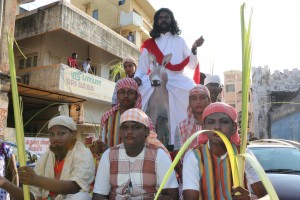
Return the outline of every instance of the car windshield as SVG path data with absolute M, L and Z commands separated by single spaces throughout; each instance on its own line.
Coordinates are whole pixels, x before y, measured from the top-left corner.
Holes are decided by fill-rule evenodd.
M 300 173 L 300 151 L 298 148 L 280 147 L 250 147 L 251 150 L 255 156 L 266 172 L 283 173 Z

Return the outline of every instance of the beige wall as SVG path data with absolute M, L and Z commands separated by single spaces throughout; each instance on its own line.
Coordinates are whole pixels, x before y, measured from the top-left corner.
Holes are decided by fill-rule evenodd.
M 224 98 L 227 104 L 234 105 L 239 114 L 242 110 L 242 72 L 238 70 L 230 70 L 224 72 Z M 249 95 L 250 101 L 248 105 L 248 113 L 249 113 L 248 117 L 249 127 L 248 132 L 254 133 L 253 132 L 253 117 L 252 100 L 252 96 L 251 91 Z M 226 89 L 226 85 L 230 85 L 233 84 L 235 89 L 235 90 L 231 92 L 227 92 Z
M 95 0 L 71 0 L 71 3 L 82 11 L 86 13 L 90 16 L 92 16 L 94 10 L 98 10 L 98 20 L 105 25 L 116 32 L 124 37 L 128 35 L 129 31 L 133 31 L 136 41 L 135 43 L 139 48 L 145 38 L 143 37 L 142 28 L 149 32 L 152 28 L 153 22 L 153 18 L 155 11 L 149 2 L 144 0 L 126 0 L 124 5 L 118 6 L 118 0 L 101 0 L 103 1 Z M 135 12 L 143 18 L 143 27 L 131 27 L 133 26 L 127 27 L 120 27 L 119 23 L 121 11 L 122 12 L 126 13 L 131 12 Z

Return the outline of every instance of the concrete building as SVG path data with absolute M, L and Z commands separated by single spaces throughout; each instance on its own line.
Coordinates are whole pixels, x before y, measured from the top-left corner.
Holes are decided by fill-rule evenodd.
M 238 70 L 230 70 L 224 72 L 224 86 L 223 90 L 225 102 L 230 105 L 236 108 L 237 111 L 239 115 L 239 123 L 241 122 L 242 106 L 242 72 Z M 250 89 L 249 93 L 248 116 L 248 129 L 249 137 L 253 137 L 253 118 L 252 93 Z
M 94 18 L 127 39 L 132 41 L 138 48 L 141 46 L 142 42 L 149 38 L 149 33 L 152 28 L 154 14 L 155 10 L 148 0 L 128 0 L 124 1 L 118 0 L 101 0 L 103 1 L 95 0 L 70 0 L 70 2 L 81 10 Z M 130 32 L 132 32 L 132 36 L 128 37 Z
M 288 139 L 298 141 L 300 141 L 300 108 L 299 104 L 300 98 L 299 90 L 300 82 L 300 72 L 297 68 L 290 71 L 286 69 L 282 72 L 276 70 L 272 75 L 268 66 L 262 67 L 256 67 L 252 68 L 252 76 L 253 82 L 252 81 L 254 112 L 254 124 L 255 136 L 258 138 L 273 138 Z
M 0 58 L 0 136 L 3 140 L 7 127 L 8 108 L 9 102 L 8 93 L 10 90 L 10 84 L 9 55 L 7 37 L 9 34 L 13 35 L 15 26 L 15 21 L 16 15 L 19 11 L 17 9 L 19 5 L 31 2 L 34 0 L 1 0 L 0 3 L 0 45 L 1 49 Z
M 106 19 L 102 16 L 100 21 L 88 15 L 92 13 L 94 4 L 86 1 L 91 7 L 91 11 L 79 9 L 75 0 L 73 4 L 68 1 L 59 1 L 19 15 L 17 17 L 15 29 L 15 37 L 21 50 L 27 59 L 15 48 L 15 58 L 17 74 L 20 78 L 19 90 L 24 102 L 24 122 L 31 120 L 25 127 L 25 135 L 43 135 L 47 121 L 54 116 L 63 114 L 72 116 L 78 125 L 79 140 L 83 141 L 87 135 L 98 135 L 100 118 L 104 112 L 111 108 L 111 97 L 116 83 L 109 80 L 109 68 L 129 55 L 137 59 L 140 55 L 138 46 L 129 41 L 120 34 L 124 30 L 134 30 L 129 27 L 136 27 L 134 15 L 132 10 L 137 4 L 144 9 L 140 34 L 141 41 L 147 38 L 147 32 L 143 25 L 150 25 L 149 19 L 155 11 L 148 1 L 138 1 L 139 4 L 128 1 L 123 5 L 119 7 L 118 2 L 114 0 L 98 3 L 94 5 L 113 15 Z M 84 73 L 74 68 L 67 66 L 67 59 L 73 52 L 77 52 L 79 65 L 88 57 L 92 58 L 92 64 L 95 74 Z M 123 6 L 132 11 L 132 21 L 126 24 L 119 24 L 126 9 L 119 10 Z M 13 128 L 12 108 L 9 108 L 8 125 Z M 120 12 L 120 16 L 117 18 L 112 14 Z M 43 109 L 43 111 L 34 118 L 31 117 Z M 102 21 L 111 26 L 114 30 L 107 26 Z M 146 7 L 150 6 L 150 12 Z

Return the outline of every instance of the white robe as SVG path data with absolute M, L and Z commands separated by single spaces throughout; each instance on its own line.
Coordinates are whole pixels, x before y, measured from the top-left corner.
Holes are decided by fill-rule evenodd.
M 170 140 L 169 144 L 174 144 L 174 138 L 176 127 L 180 121 L 184 120 L 187 116 L 188 96 L 190 88 L 191 89 L 195 86 L 195 82 L 188 75 L 184 70 L 180 71 L 172 71 L 167 69 L 168 77 L 167 87 L 169 95 L 169 103 L 170 117 L 169 122 L 171 122 Z M 155 39 L 157 45 L 161 52 L 165 55 L 172 53 L 172 58 L 170 63 L 174 65 L 182 62 L 186 57 L 191 56 L 187 67 L 193 70 L 195 69 L 198 63 L 197 55 L 193 55 L 182 37 L 175 35 L 173 35 L 168 32 Z M 148 55 L 147 49 L 143 49 L 139 61 L 137 70 L 135 73 L 135 77 L 141 78 L 143 84 L 138 88 L 142 96 L 142 109 L 146 112 L 146 107 L 149 99 L 154 89 L 151 86 L 147 73 L 150 65 Z
M 88 149 L 80 142 L 76 142 L 74 148 L 68 152 L 65 158 L 63 169 L 61 173 L 60 180 L 66 180 L 75 181 L 79 185 L 81 189 L 78 193 L 65 195 L 58 195 L 54 200 L 63 200 L 61 199 L 69 200 L 90 200 L 91 196 L 89 195 L 90 185 L 93 181 L 94 177 L 95 169 L 93 157 L 89 149 Z M 50 178 L 55 178 L 54 172 L 55 158 L 54 153 L 49 150 L 41 156 L 38 161 L 34 169 L 37 175 L 44 176 Z M 34 195 L 35 199 L 39 199 L 48 197 L 50 191 L 33 186 L 30 186 L 30 192 Z

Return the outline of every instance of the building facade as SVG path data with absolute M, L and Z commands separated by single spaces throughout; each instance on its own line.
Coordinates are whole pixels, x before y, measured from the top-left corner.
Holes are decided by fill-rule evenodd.
M 253 82 L 252 81 L 254 112 L 254 124 L 255 136 L 258 138 L 273 138 L 286 139 L 300 141 L 300 107 L 299 103 L 300 99 L 299 89 L 300 83 L 300 72 L 297 68 L 290 71 L 286 69 L 282 72 L 276 70 L 272 75 L 268 66 L 263 67 L 256 67 L 252 68 L 252 76 Z
M 123 1 L 117 0 L 101 0 L 103 1 L 95 0 L 70 0 L 71 3 L 87 14 L 105 25 L 133 43 L 139 48 L 141 46 L 142 42 L 149 38 L 149 33 L 152 28 L 154 14 L 155 10 L 148 0 L 127 0 Z
M 239 125 L 241 121 L 242 109 L 242 72 L 238 70 L 230 70 L 224 72 L 224 84 L 223 91 L 225 102 L 230 105 L 236 108 L 237 111 L 239 115 Z M 253 128 L 253 114 L 252 93 L 250 89 L 249 93 L 248 106 L 248 130 L 249 138 L 253 137 L 254 133 Z
M 82 141 L 88 136 L 93 136 L 98 137 L 99 133 L 99 125 L 102 114 L 111 108 L 111 100 L 113 91 L 115 86 L 114 82 L 109 80 L 110 67 L 119 62 L 124 58 L 129 55 L 137 59 L 140 54 L 138 46 L 130 41 L 118 32 L 116 28 L 126 30 L 119 23 L 119 20 L 123 19 L 112 15 L 109 20 L 103 19 L 97 20 L 88 14 L 93 13 L 83 9 L 74 1 L 58 1 L 31 11 L 23 12 L 17 16 L 15 28 L 15 38 L 22 53 L 15 46 L 15 59 L 17 71 L 17 75 L 19 78 L 19 87 L 23 89 L 20 95 L 24 97 L 24 121 L 28 121 L 25 130 L 25 135 L 30 136 L 42 136 L 45 131 L 46 124 L 53 116 L 62 114 L 71 116 L 77 123 L 78 130 L 79 134 L 78 139 Z M 77 69 L 67 66 L 67 60 L 74 51 L 78 54 L 78 64 L 80 65 L 87 58 L 92 58 L 91 66 L 94 68 L 94 74 L 84 73 Z M 120 11 L 118 1 L 105 1 L 94 5 L 100 8 L 106 10 L 112 14 Z M 13 118 L 11 113 L 8 117 L 8 123 L 9 127 L 13 127 Z M 155 11 L 150 9 L 153 17 Z M 147 21 L 149 18 L 143 18 L 142 21 Z M 88 4 L 93 9 L 94 4 Z M 123 6 L 127 7 L 128 0 Z M 111 22 L 118 20 L 117 24 Z M 145 38 L 141 32 L 141 38 Z M 9 113 L 13 112 L 10 107 Z M 129 23 L 129 26 L 136 26 Z M 143 6 L 148 6 L 148 2 Z M 142 1 L 138 3 L 141 5 Z M 145 28 L 139 27 L 144 30 Z

